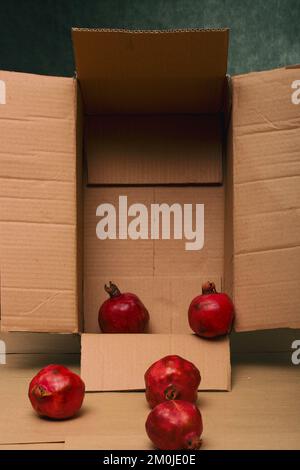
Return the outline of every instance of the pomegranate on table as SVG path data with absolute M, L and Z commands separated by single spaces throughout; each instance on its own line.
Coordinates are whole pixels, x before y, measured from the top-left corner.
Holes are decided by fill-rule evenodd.
M 163 450 L 200 449 L 201 441 L 201 436 L 203 428 L 201 413 L 195 405 L 189 402 L 180 400 L 171 400 L 159 404 L 149 414 L 145 425 L 148 436 L 156 448 Z
M 41 370 L 31 381 L 29 387 L 28 395 L 31 403 L 36 412 L 41 416 L 59 420 L 69 418 L 75 415 L 81 408 L 85 393 L 85 385 L 79 376 L 64 366 L 58 365 L 49 365 Z
M 201 379 L 200 373 L 195 365 L 179 356 L 175 355 L 169 355 L 157 361 L 149 367 L 145 374 L 146 398 L 151 408 L 167 400 L 184 400 L 196 403 L 198 389 Z
M 230 333 L 234 317 L 234 306 L 229 296 L 224 293 L 218 293 L 214 283 L 208 281 L 202 285 L 202 294 L 193 299 L 189 307 L 188 314 L 189 324 L 192 330 L 199 336 L 207 338 L 212 338 Z
M 149 314 L 146 308 L 138 297 L 132 293 L 121 293 L 117 286 L 110 281 L 109 286 L 105 285 L 105 291 L 111 296 L 100 306 L 98 320 L 100 329 L 104 333 L 143 333 L 149 321 Z

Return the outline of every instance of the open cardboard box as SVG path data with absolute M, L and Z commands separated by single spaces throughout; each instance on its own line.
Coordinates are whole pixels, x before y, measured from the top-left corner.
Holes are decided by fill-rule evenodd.
M 230 390 L 230 357 L 229 340 L 205 341 L 192 334 L 187 323 L 187 310 L 190 300 L 199 293 L 202 281 L 210 279 L 233 297 L 236 307 L 235 329 L 239 331 L 300 326 L 300 248 L 299 188 L 300 122 L 299 108 L 292 97 L 297 91 L 299 68 L 293 67 L 238 76 L 230 80 L 227 75 L 228 30 L 154 31 L 120 31 L 73 29 L 73 39 L 76 63 L 76 79 L 5 72 L 0 72 L 0 127 L 1 135 L 0 170 L 0 241 L 1 331 L 82 333 L 82 374 L 88 390 L 130 390 L 143 388 L 143 372 L 154 360 L 169 353 L 179 354 L 194 362 L 202 372 L 201 389 Z M 186 239 L 150 239 L 126 239 L 127 225 L 134 217 L 117 219 L 117 234 L 122 233 L 124 238 L 100 240 L 96 237 L 97 207 L 102 203 L 113 204 L 119 211 L 119 196 L 126 196 L 128 207 L 142 203 L 148 210 L 146 220 L 149 228 L 153 222 L 150 209 L 152 204 L 204 205 L 204 244 L 202 249 L 186 251 Z M 152 315 L 149 331 L 142 335 L 104 335 L 99 332 L 97 321 L 98 307 L 105 297 L 103 284 L 110 280 L 116 282 L 121 290 L 135 292 L 143 301 Z

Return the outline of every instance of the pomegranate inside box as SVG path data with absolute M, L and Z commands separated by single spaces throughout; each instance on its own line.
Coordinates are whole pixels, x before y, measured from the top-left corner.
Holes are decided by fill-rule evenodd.
M 213 279 L 221 290 L 224 276 L 224 214 L 223 155 L 224 139 L 228 32 L 215 32 L 211 53 L 217 54 L 216 65 L 211 66 L 209 56 L 203 50 L 204 43 L 211 33 L 203 33 L 201 41 L 192 44 L 193 34 L 132 34 L 124 33 L 91 35 L 87 32 L 73 31 L 76 64 L 85 114 L 84 125 L 84 148 L 85 172 L 83 176 L 84 186 L 84 267 L 83 271 L 84 327 L 85 333 L 82 337 L 82 374 L 90 390 L 140 389 L 144 387 L 144 372 L 151 363 L 167 354 L 179 354 L 194 362 L 202 372 L 202 388 L 228 390 L 230 386 L 230 363 L 228 338 L 210 342 L 196 337 L 189 327 L 187 313 L 190 302 L 201 290 L 201 283 L 207 279 Z M 108 296 L 103 285 L 112 280 L 120 290 L 137 294 L 149 311 L 150 319 L 148 330 L 143 334 L 124 335 L 101 334 L 98 323 L 98 308 Z M 99 53 L 105 55 L 104 63 L 97 62 L 96 58 Z M 95 51 L 94 61 L 86 63 L 87 51 L 91 57 Z M 178 58 L 175 63 L 172 49 L 177 50 Z M 95 368 L 95 357 L 100 358 L 99 367 Z

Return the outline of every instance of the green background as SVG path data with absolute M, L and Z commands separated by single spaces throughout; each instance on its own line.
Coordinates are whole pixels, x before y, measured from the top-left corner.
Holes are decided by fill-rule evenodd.
M 73 75 L 74 68 L 70 30 L 71 26 L 92 27 L 155 29 L 178 28 L 229 27 L 231 31 L 229 65 L 229 72 L 233 74 L 256 70 L 267 69 L 300 62 L 300 0 L 0 0 L 0 69 L 56 75 Z

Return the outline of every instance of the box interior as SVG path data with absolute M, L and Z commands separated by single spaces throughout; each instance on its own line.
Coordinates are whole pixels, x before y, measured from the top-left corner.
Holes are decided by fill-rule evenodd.
M 192 113 L 213 114 L 221 111 L 224 83 L 227 66 L 229 29 L 209 30 L 144 31 L 81 29 L 73 28 L 72 35 L 77 76 L 80 82 L 86 113 L 90 115 L 109 114 L 173 114 Z
M 84 119 L 83 234 L 83 291 L 84 333 L 82 337 L 82 372 L 89 390 L 143 389 L 143 375 L 146 368 L 162 355 L 175 352 L 191 359 L 205 372 L 206 379 L 201 386 L 207 389 L 230 389 L 229 340 L 220 341 L 215 349 L 214 372 L 209 371 L 209 344 L 192 334 L 187 321 L 187 312 L 190 301 L 201 291 L 201 283 L 212 278 L 220 291 L 224 283 L 224 194 L 223 173 L 225 108 L 228 31 L 211 31 L 155 33 L 73 30 L 73 37 L 77 74 L 83 101 Z M 111 280 L 116 283 L 121 291 L 137 293 L 150 312 L 149 334 L 125 336 L 101 335 L 97 321 L 99 306 L 107 297 L 103 285 Z M 195 224 L 196 204 L 204 204 L 204 245 L 202 249 L 186 250 L 187 238 L 174 239 L 174 231 L 184 220 L 184 205 L 192 205 L 193 228 Z M 170 217 L 170 239 L 162 239 L 162 217 L 160 217 L 159 239 L 150 239 L 152 219 L 150 210 L 154 204 L 180 205 L 181 213 Z M 99 204 L 113 204 L 116 210 L 116 239 L 99 240 L 96 235 L 96 226 L 100 219 L 96 212 Z M 102 374 L 95 374 L 90 366 L 92 357 L 106 357 L 106 350 L 111 356 L 125 359 L 124 373 L 105 370 Z M 148 236 L 135 239 L 127 238 L 127 229 L 139 213 L 141 203 L 148 209 L 141 223 L 146 224 Z M 217 67 L 206 50 L 208 45 L 219 58 Z M 128 377 L 126 363 L 134 356 L 135 366 Z M 126 216 L 119 217 L 119 211 L 125 209 Z M 119 197 L 126 197 L 126 208 Z M 203 63 L 199 65 L 199 53 Z
M 151 313 L 150 333 L 190 333 L 186 314 L 190 300 L 199 293 L 202 280 L 212 278 L 221 290 L 224 273 L 224 190 L 222 177 L 224 122 L 223 117 L 226 81 L 227 31 L 159 34 L 93 32 L 86 30 L 74 30 L 73 35 L 77 72 L 84 105 L 84 165 L 86 172 L 84 179 L 84 332 L 98 333 L 97 315 L 100 303 L 107 297 L 102 285 L 110 280 L 118 282 L 121 290 L 133 291 L 140 296 Z M 151 220 L 151 205 L 156 204 L 194 204 L 205 204 L 204 248 L 187 252 L 185 239 L 173 239 L 174 228 L 180 221 L 171 216 L 170 239 L 113 239 L 99 240 L 96 235 L 97 216 L 96 211 L 100 203 L 110 203 L 119 211 L 119 196 L 127 196 L 127 209 L 134 204 L 144 204 L 148 210 L 146 223 L 150 234 Z M 147 107 L 148 83 L 141 74 L 150 65 L 154 79 L 150 91 L 155 92 L 165 86 L 165 73 L 178 77 L 184 72 L 195 85 L 193 105 L 189 113 L 183 112 L 181 98 L 169 91 L 174 113 L 166 112 L 165 102 L 153 113 L 153 107 Z M 205 75 L 211 77 L 208 88 L 202 76 L 204 72 L 194 60 L 194 53 L 203 51 L 212 37 L 212 45 L 221 56 L 217 69 L 209 63 L 205 63 Z M 87 48 L 98 57 L 104 46 L 115 51 L 115 57 L 108 63 L 101 57 L 101 68 L 97 61 L 85 63 Z M 103 76 L 111 78 L 111 101 L 101 95 L 96 107 L 94 100 L 94 83 L 103 88 Z M 143 115 L 134 111 L 131 101 L 124 105 L 134 81 L 139 91 L 139 105 L 143 104 Z M 115 111 L 115 99 L 124 63 L 131 73 L 125 76 L 122 90 L 124 94 L 118 97 L 121 107 Z M 189 48 L 175 63 L 176 45 L 183 42 L 189 41 Z M 120 224 L 129 224 L 135 217 L 129 215 L 126 220 L 116 217 L 117 234 L 123 229 Z M 135 61 L 143 42 L 152 44 L 150 51 Z M 220 92 L 216 103 L 216 94 L 210 91 L 211 82 L 218 83 Z M 152 48 L 158 47 L 157 36 L 161 53 L 156 57 Z M 182 94 L 186 92 L 185 82 L 179 82 Z M 207 115 L 207 109 L 214 112 Z M 195 109 L 196 98 L 199 105 Z M 206 62 L 209 55 L 205 53 Z

